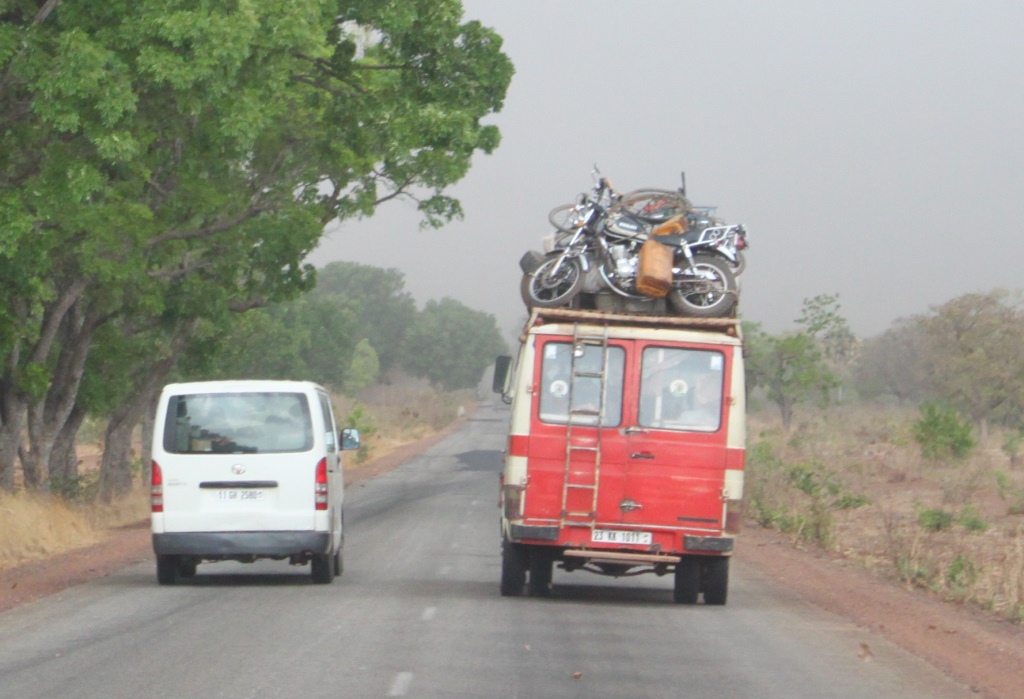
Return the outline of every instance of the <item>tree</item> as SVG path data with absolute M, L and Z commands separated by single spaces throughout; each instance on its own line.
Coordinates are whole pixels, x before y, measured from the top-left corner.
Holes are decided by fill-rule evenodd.
M 317 297 L 324 297 L 345 308 L 352 314 L 357 333 L 366 338 L 377 353 L 380 364 L 380 371 L 386 372 L 401 363 L 401 355 L 406 333 L 416 317 L 417 311 L 412 295 L 405 289 L 404 273 L 396 269 L 383 269 L 357 263 L 340 261 L 330 263 L 318 271 L 316 287 L 311 294 Z
M 345 389 L 349 394 L 354 395 L 363 389 L 376 383 L 380 369 L 380 364 L 376 352 L 368 340 L 364 338 L 357 343 L 345 378 Z
M 429 301 L 419 314 L 406 335 L 403 365 L 415 375 L 423 377 L 447 390 L 452 390 L 475 387 L 488 366 L 493 363 L 495 356 L 507 352 L 507 346 L 502 338 L 493 315 L 470 309 L 454 299 L 445 298 L 438 301 Z
M 840 384 L 835 368 L 843 365 L 852 353 L 854 338 L 847 328 L 845 320 L 838 313 L 837 296 L 819 296 L 804 301 L 803 313 L 797 322 L 804 326 L 804 330 L 773 335 L 763 332 L 758 324 L 744 324 L 744 333 L 747 379 L 751 388 L 762 387 L 766 390 L 768 399 L 778 407 L 785 429 L 790 430 L 796 406 L 809 400 L 829 401 L 829 392 Z
M 1024 402 L 1024 313 L 1019 302 L 1003 289 L 990 292 L 966 294 L 932 309 L 933 313 L 920 321 L 927 342 L 924 363 L 937 396 L 968 416 L 980 427 L 982 437 L 986 437 L 989 420 L 1005 412 L 1017 415 Z
M 101 327 L 112 322 L 131 336 L 179 338 L 225 316 L 293 297 L 313 284 L 313 270 L 302 264 L 328 221 L 371 214 L 378 204 L 399 197 L 414 198 L 430 226 L 461 214 L 444 189 L 465 175 L 475 151 L 491 152 L 498 144 L 498 130 L 479 121 L 500 108 L 513 70 L 496 34 L 474 22 L 462 24 L 458 0 L 336 3 L 325 0 L 241 0 L 221 6 L 193 0 L 83 4 L 18 0 L 0 3 L 0 373 L 0 487 L 11 488 L 23 424 L 28 418 L 30 446 L 21 459 L 29 467 L 29 483 L 43 483 L 42 465 L 74 412 L 91 349 Z M 133 358 L 138 370 L 177 359 L 160 354 Z
M 900 403 L 919 402 L 928 398 L 930 393 L 930 383 L 924 359 L 927 347 L 927 340 L 920 317 L 896 319 L 893 325 L 880 335 L 864 340 L 855 370 L 856 386 L 860 395 L 867 398 L 890 394 Z

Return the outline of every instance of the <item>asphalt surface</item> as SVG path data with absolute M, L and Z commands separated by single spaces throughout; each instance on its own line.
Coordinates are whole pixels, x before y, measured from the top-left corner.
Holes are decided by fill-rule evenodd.
M 0 699 L 71 697 L 115 699 L 159 698 L 378 697 L 559 699 L 563 697 L 694 698 L 715 697 L 930 698 L 977 696 L 919 660 L 846 621 L 805 604 L 743 564 L 740 541 L 727 607 L 679 606 L 671 602 L 671 576 L 612 579 L 581 572 L 556 571 L 551 599 L 503 598 L 497 593 L 500 562 L 496 489 L 508 413 L 501 405 L 482 407 L 464 429 L 394 471 L 347 492 L 345 573 L 330 586 L 311 585 L 307 567 L 291 568 L 284 562 L 202 564 L 193 583 L 174 587 L 158 587 L 153 563 L 139 565 L 0 615 Z

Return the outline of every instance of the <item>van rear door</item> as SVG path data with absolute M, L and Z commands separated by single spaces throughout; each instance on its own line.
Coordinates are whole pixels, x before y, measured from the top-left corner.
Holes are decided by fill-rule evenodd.
M 732 348 L 688 346 L 637 341 L 633 358 L 640 363 L 636 409 L 632 427 L 626 429 L 628 436 L 621 521 L 629 524 L 719 533 L 722 527 L 724 474 L 726 466 L 727 387 Z
M 161 433 L 164 512 L 165 532 L 276 531 L 307 531 L 314 528 L 314 484 L 317 462 L 309 397 L 303 392 L 219 392 L 169 396 Z

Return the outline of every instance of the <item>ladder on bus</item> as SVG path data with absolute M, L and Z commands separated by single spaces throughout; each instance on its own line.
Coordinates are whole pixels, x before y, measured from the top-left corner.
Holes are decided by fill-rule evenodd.
M 602 334 L 588 334 L 581 331 L 579 324 L 574 324 L 569 387 L 569 406 L 567 418 L 562 500 L 560 524 L 562 528 L 569 524 L 582 524 L 593 529 L 596 523 L 599 483 L 601 466 L 602 426 L 605 421 L 605 413 L 609 351 L 609 330 L 606 324 Z M 599 400 L 596 407 L 577 405 L 577 393 L 581 382 L 597 382 Z M 593 467 L 585 472 L 585 480 L 572 480 L 574 459 L 578 465 L 589 458 Z M 589 509 L 580 509 L 579 498 L 572 498 L 576 509 L 570 509 L 570 495 L 574 492 L 589 493 Z M 593 360 L 583 361 L 589 347 L 597 348 L 599 354 L 598 371 L 593 369 Z M 581 438 L 580 426 L 595 426 L 596 438 Z

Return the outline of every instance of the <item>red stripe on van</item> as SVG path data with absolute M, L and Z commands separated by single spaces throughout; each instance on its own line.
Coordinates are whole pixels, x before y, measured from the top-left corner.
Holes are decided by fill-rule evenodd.
M 508 455 L 511 456 L 525 457 L 528 455 L 529 437 L 525 435 L 510 435 L 509 442 Z

